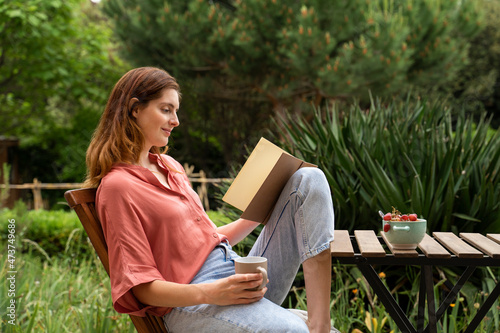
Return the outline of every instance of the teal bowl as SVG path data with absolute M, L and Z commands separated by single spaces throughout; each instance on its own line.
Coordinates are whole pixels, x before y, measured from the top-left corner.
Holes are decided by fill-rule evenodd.
M 385 234 L 387 241 L 392 245 L 394 249 L 401 250 L 410 250 L 415 249 L 418 245 L 423 239 L 425 235 L 427 227 L 427 221 L 424 219 L 419 219 L 416 221 L 382 221 L 384 226 L 385 224 L 389 224 L 389 230 Z

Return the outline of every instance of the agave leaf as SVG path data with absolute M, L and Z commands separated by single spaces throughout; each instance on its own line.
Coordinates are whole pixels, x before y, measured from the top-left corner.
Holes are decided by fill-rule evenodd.
M 452 215 L 458 218 L 470 221 L 477 222 L 481 222 L 481 220 L 477 219 L 465 214 L 456 213 L 452 213 Z

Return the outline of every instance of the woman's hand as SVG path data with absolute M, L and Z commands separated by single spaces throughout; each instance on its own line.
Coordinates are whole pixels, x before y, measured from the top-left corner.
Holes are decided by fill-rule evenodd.
M 201 288 L 205 300 L 203 303 L 219 305 L 246 304 L 252 303 L 258 301 L 263 298 L 267 290 L 267 288 L 255 291 L 251 291 L 247 289 L 259 287 L 262 283 L 262 274 L 258 273 L 253 273 L 249 274 L 236 274 L 216 281 L 211 283 L 197 285 Z

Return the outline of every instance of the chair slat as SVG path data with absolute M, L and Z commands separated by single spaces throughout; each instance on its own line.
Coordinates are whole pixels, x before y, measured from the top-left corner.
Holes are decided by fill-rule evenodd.
M 476 233 L 460 233 L 460 237 L 464 239 L 478 249 L 485 253 L 489 256 L 496 259 L 500 258 L 500 244 L 499 244 L 483 235 Z
M 354 252 L 352 244 L 350 238 L 348 230 L 334 230 L 334 240 L 331 244 L 331 252 L 332 256 L 337 257 L 354 257 Z
M 383 257 L 387 255 L 376 235 L 373 230 L 355 230 L 355 237 L 362 256 L 365 257 Z
M 88 188 L 86 189 L 71 190 L 66 192 L 65 192 L 64 196 L 71 208 L 78 205 L 90 203 L 95 204 L 96 189 L 92 188 Z
M 479 251 L 463 241 L 458 236 L 451 232 L 433 232 L 433 236 L 442 244 L 452 252 L 459 258 L 482 258 L 484 254 Z

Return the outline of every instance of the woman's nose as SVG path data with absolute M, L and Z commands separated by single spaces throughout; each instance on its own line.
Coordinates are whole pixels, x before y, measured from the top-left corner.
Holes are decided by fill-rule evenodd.
M 172 118 L 170 119 L 171 125 L 175 127 L 179 126 L 180 123 L 178 118 L 177 113 L 174 113 Z

